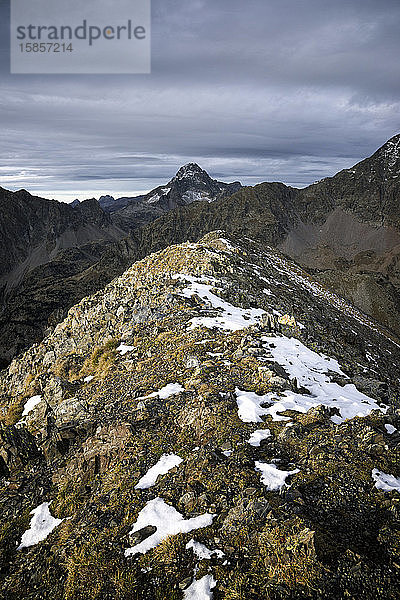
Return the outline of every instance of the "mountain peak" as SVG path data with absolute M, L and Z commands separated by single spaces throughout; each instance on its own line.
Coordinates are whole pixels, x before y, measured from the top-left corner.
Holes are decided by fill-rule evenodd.
M 400 156 L 400 133 L 391 138 L 383 145 L 381 149 L 384 153 L 385 158 L 397 160 Z
M 191 162 L 184 165 L 179 169 L 177 173 L 173 179 L 176 180 L 186 179 L 191 178 L 189 179 L 197 178 L 200 176 L 204 176 L 209 177 L 208 173 L 204 170 L 196 163 Z

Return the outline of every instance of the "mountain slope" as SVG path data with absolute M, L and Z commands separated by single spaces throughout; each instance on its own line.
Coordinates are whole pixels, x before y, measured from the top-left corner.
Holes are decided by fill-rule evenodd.
M 354 167 L 300 191 L 278 183 L 266 183 L 244 188 L 230 195 L 237 184 L 222 184 L 213 180 L 197 165 L 187 165 L 164 187 L 155 190 L 145 198 L 129 199 L 131 204 L 108 215 L 121 227 L 132 229 L 129 237 L 121 241 L 89 244 L 76 251 L 61 252 L 55 262 L 37 268 L 9 301 L 7 308 L 0 317 L 0 344 L 4 364 L 30 343 L 41 338 L 45 332 L 64 316 L 66 310 L 86 294 L 94 292 L 137 260 L 149 253 L 186 240 L 195 241 L 208 232 L 217 229 L 223 229 L 236 235 L 248 236 L 264 244 L 272 244 L 306 268 L 314 276 L 400 337 L 400 234 L 398 225 L 399 187 L 399 152 L 400 136 L 396 135 L 374 154 Z M 189 189 L 194 194 L 207 193 L 212 202 L 189 202 L 195 197 L 183 198 Z M 34 309 L 30 318 L 27 308 L 33 304 Z
M 392 138 L 371 156 L 354 166 L 301 191 L 296 203 L 298 219 L 282 241 L 279 248 L 308 268 L 314 269 L 321 280 L 365 311 L 399 334 L 400 296 L 400 133 Z
M 209 231 L 224 227 L 230 232 L 251 236 L 273 244 L 281 238 L 283 229 L 281 222 L 274 215 L 264 197 L 277 200 L 280 214 L 286 215 L 287 205 L 296 191 L 281 184 L 262 184 L 254 188 L 245 188 L 230 200 L 225 197 L 214 203 L 200 202 L 178 207 L 153 222 L 133 231 L 129 237 L 118 242 L 90 244 L 75 250 L 60 253 L 54 261 L 36 268 L 26 279 L 9 301 L 0 318 L 0 346 L 5 364 L 30 343 L 40 340 L 46 331 L 65 316 L 66 310 L 84 296 L 99 289 L 114 277 L 120 274 L 133 262 L 172 243 L 198 239 Z
M 377 325 L 315 281 L 297 265 L 269 247 L 217 231 L 198 242 L 173 246 L 139 261 L 100 292 L 82 300 L 41 344 L 33 346 L 0 377 L 1 405 L 5 422 L 0 432 L 2 598 L 99 599 L 190 598 L 196 589 L 214 589 L 214 598 L 278 599 L 293 598 L 357 599 L 397 598 L 399 591 L 399 532 L 397 527 L 400 478 L 398 447 L 400 426 L 398 365 L 400 349 Z M 36 517 L 41 516 L 46 524 L 39 536 Z
M 84 201 L 74 208 L 66 204 L 33 196 L 24 190 L 14 193 L 0 188 L 0 250 L 1 254 L 0 271 L 0 289 L 3 288 L 3 300 L 8 293 L 19 284 L 27 272 L 40 265 L 50 261 L 62 250 L 81 246 L 96 239 L 111 240 L 119 239 L 125 233 L 113 225 L 109 216 L 102 210 L 94 199 Z

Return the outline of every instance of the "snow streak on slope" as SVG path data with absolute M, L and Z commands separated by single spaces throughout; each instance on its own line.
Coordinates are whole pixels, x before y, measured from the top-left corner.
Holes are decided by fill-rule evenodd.
M 148 470 L 146 474 L 142 477 L 136 485 L 134 489 L 147 489 L 153 486 L 156 482 L 159 475 L 163 475 L 169 472 L 173 468 L 177 466 L 181 463 L 183 459 L 175 454 L 171 453 L 169 454 L 163 454 L 156 464 Z
M 299 393 L 286 389 L 281 396 L 274 392 L 270 392 L 262 396 L 236 388 L 236 393 L 239 417 L 245 422 L 261 422 L 263 416 L 270 415 L 274 421 L 290 420 L 290 418 L 282 415 L 283 411 L 292 410 L 304 413 L 311 408 L 321 405 L 336 409 L 338 413 L 330 418 L 336 425 L 356 416 L 367 416 L 373 409 L 386 413 L 386 407 L 381 407 L 370 397 L 357 390 L 354 384 L 347 384 L 343 386 L 330 380 L 329 371 L 345 376 L 336 360 L 316 353 L 308 348 L 297 339 L 284 336 L 263 336 L 263 340 L 275 361 L 279 363 L 292 378 L 296 378 L 298 385 L 307 389 L 309 394 Z
M 195 294 L 199 296 L 204 301 L 208 303 L 214 308 L 220 311 L 220 315 L 213 317 L 196 317 L 190 320 L 192 329 L 199 326 L 210 328 L 216 327 L 228 331 L 236 331 L 248 327 L 256 322 L 265 311 L 261 309 L 243 309 L 235 306 L 217 296 L 211 290 L 213 286 L 209 284 L 203 283 L 203 279 L 184 274 L 178 274 L 172 278 L 187 281 L 191 284 L 181 292 L 182 296 L 188 298 Z M 211 283 L 217 283 L 214 278 Z
M 135 546 L 125 550 L 125 557 L 139 553 L 143 554 L 155 547 L 168 536 L 189 532 L 195 529 L 206 527 L 212 524 L 214 516 L 208 513 L 192 518 L 185 520 L 183 516 L 173 507 L 165 503 L 161 498 L 157 497 L 146 504 L 146 506 L 141 510 L 131 531 L 131 534 L 141 530 L 141 529 L 150 525 L 156 527 L 156 531 L 151 535 Z
M 327 301 L 339 311 L 353 318 L 363 325 L 384 336 L 391 340 L 396 346 L 400 346 L 391 336 L 380 328 L 370 319 L 341 297 L 328 290 L 318 282 L 313 279 L 299 267 L 291 262 L 271 251 L 271 252 L 262 256 L 269 265 L 281 274 L 284 274 L 289 279 L 310 292 L 315 296 Z

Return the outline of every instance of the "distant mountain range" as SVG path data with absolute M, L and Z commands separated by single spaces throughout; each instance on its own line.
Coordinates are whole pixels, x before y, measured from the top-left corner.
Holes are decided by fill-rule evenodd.
M 230 195 L 242 187 L 239 181 L 229 184 L 212 179 L 205 170 L 195 163 L 190 163 L 181 167 L 175 176 L 164 186 L 160 186 L 154 189 L 147 194 L 133 197 L 122 197 L 116 199 L 109 195 L 100 197 L 99 204 L 106 212 L 114 213 L 130 207 L 133 212 L 139 212 L 138 207 L 151 206 L 165 212 L 174 208 L 190 204 L 195 201 L 205 201 L 212 202 L 223 196 Z
M 294 259 L 327 286 L 348 299 L 397 335 L 400 331 L 400 136 L 396 134 L 374 154 L 353 167 L 300 190 L 280 183 L 264 183 L 251 187 L 242 187 L 239 181 L 229 184 L 216 181 L 194 163 L 183 166 L 169 182 L 142 196 L 116 199 L 108 196 L 68 205 L 35 197 L 23 190 L 14 193 L 0 188 L 0 290 L 2 305 L 0 316 L 0 361 L 3 366 L 32 342 L 39 340 L 65 316 L 67 309 L 86 295 L 95 292 L 137 260 L 154 251 L 188 240 L 195 241 L 210 231 L 221 229 L 275 247 Z
M 180 168 L 176 175 L 164 186 L 160 186 L 152 190 L 148 194 L 134 197 L 124 197 L 115 199 L 111 196 L 103 196 L 99 199 L 99 203 L 103 210 L 112 215 L 113 222 L 118 226 L 129 231 L 135 229 L 180 206 L 185 206 L 197 201 L 213 202 L 225 196 L 231 195 L 242 187 L 239 181 L 228 184 L 214 180 L 208 174 L 195 163 L 190 163 Z
M 228 184 L 214 180 L 196 164 L 191 163 L 180 168 L 177 174 L 164 186 L 157 187 L 146 195 L 120 198 L 115 199 L 111 196 L 102 196 L 98 201 L 93 198 L 80 202 L 76 200 L 69 205 L 52 200 L 48 200 L 33 196 L 24 189 L 14 193 L 0 188 L 0 231 L 1 235 L 0 244 L 1 257 L 0 266 L 0 290 L 3 286 L 3 298 L 7 297 L 9 291 L 20 284 L 25 275 L 36 267 L 54 260 L 59 253 L 68 249 L 82 247 L 91 242 L 116 240 L 125 237 L 127 233 L 154 220 L 158 217 L 179 206 L 185 206 L 197 201 L 205 200 L 211 202 L 235 192 L 242 186 L 239 182 Z

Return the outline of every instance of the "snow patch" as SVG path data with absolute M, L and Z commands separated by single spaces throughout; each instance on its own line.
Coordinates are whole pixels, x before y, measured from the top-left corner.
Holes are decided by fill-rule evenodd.
M 387 432 L 387 433 L 392 434 L 397 431 L 397 428 L 390 424 L 386 424 L 384 425 Z
M 125 556 L 135 555 L 139 553 L 143 554 L 155 547 L 168 536 L 189 532 L 193 530 L 209 526 L 212 524 L 214 516 L 208 513 L 185 520 L 183 516 L 173 507 L 165 503 L 163 499 L 157 497 L 147 503 L 145 507 L 141 510 L 131 531 L 131 534 L 136 532 L 149 525 L 154 525 L 157 529 L 153 534 L 135 546 L 125 550 Z
M 135 487 L 135 489 L 147 489 L 151 487 L 155 484 L 157 479 L 159 475 L 163 475 L 167 473 L 173 468 L 181 463 L 183 459 L 176 455 L 171 453 L 172 454 L 163 454 L 156 464 L 148 470 L 146 474 L 141 478 Z
M 261 417 L 270 413 L 270 409 L 266 409 L 262 406 L 263 402 L 270 400 L 268 396 L 258 396 L 256 393 L 252 392 L 243 391 L 236 387 L 235 391 L 239 417 L 244 423 L 261 422 L 263 421 Z M 283 420 L 286 417 L 282 417 Z
M 372 478 L 374 479 L 376 488 L 381 489 L 385 491 L 395 491 L 400 492 L 400 478 L 397 478 L 393 475 L 382 472 L 375 468 L 372 471 Z
M 213 600 L 213 594 L 212 590 L 215 586 L 216 582 L 212 575 L 206 575 L 198 580 L 194 580 L 192 584 L 184 591 L 184 600 Z
M 209 193 L 205 192 L 201 192 L 192 190 L 189 190 L 182 195 L 182 200 L 188 204 L 194 202 L 199 201 L 203 201 L 205 200 L 212 203 L 212 199 L 210 197 Z
M 256 323 L 261 315 L 266 312 L 261 309 L 245 309 L 239 308 L 222 299 L 211 291 L 212 286 L 204 283 L 202 279 L 184 274 L 179 274 L 174 276 L 174 278 L 189 282 L 191 284 L 181 292 L 182 296 L 188 298 L 195 294 L 205 301 L 209 303 L 211 307 L 220 311 L 220 315 L 213 317 L 196 317 L 190 320 L 190 328 L 193 329 L 199 326 L 203 326 L 210 329 L 214 327 L 227 331 L 236 331 L 250 326 Z
M 330 370 L 339 374 L 345 376 L 337 361 L 322 354 L 317 353 L 307 347 L 295 338 L 288 338 L 285 336 L 264 336 L 262 339 L 267 342 L 269 349 L 274 359 L 288 372 L 291 377 L 296 377 L 299 383 L 302 378 L 304 380 L 301 385 L 307 385 L 312 377 L 312 373 L 321 374 L 325 373 Z
M 220 237 L 219 240 L 221 242 L 226 246 L 227 250 L 232 251 L 237 250 L 237 246 L 235 246 L 228 240 L 226 238 Z
M 138 397 L 137 400 L 142 400 L 151 398 L 155 397 L 159 397 L 161 399 L 166 399 L 174 395 L 184 391 L 184 388 L 178 383 L 170 383 L 165 386 L 158 391 L 145 396 Z
M 270 415 L 274 421 L 289 421 L 289 417 L 283 416 L 279 413 L 289 410 L 305 413 L 311 408 L 321 405 L 337 409 L 340 414 L 330 417 L 335 424 L 339 424 L 356 416 L 364 417 L 376 409 L 384 413 L 387 409 L 378 405 L 375 400 L 357 390 L 354 384 L 347 384 L 343 386 L 331 381 L 327 372 L 332 371 L 346 377 L 336 360 L 317 353 L 311 350 L 295 338 L 288 338 L 284 336 L 264 336 L 262 340 L 268 342 L 267 347 L 273 358 L 277 362 L 285 369 L 291 378 L 296 378 L 299 386 L 306 388 L 310 393 L 306 395 L 286 390 L 279 396 L 275 393 L 271 392 L 263 396 L 259 396 L 253 392 L 248 392 L 236 389 L 238 412 L 240 418 L 245 422 L 262 422 L 261 417 Z
M 150 204 L 152 204 L 158 202 L 161 196 L 159 196 L 161 195 L 157 193 L 147 199 L 147 203 Z
M 199 560 L 205 559 L 210 560 L 214 554 L 219 558 L 224 557 L 224 552 L 218 549 L 212 550 L 208 549 L 205 545 L 192 539 L 186 544 L 186 549 L 192 548 L 194 553 Z
M 255 447 L 259 447 L 261 441 L 270 437 L 271 437 L 271 433 L 269 429 L 260 429 L 252 433 L 250 437 L 247 441 L 251 446 Z
M 289 475 L 292 475 L 299 472 L 299 468 L 291 471 L 283 471 L 278 469 L 275 464 L 271 463 L 264 463 L 257 461 L 255 461 L 256 470 L 261 472 L 261 481 L 266 487 L 267 491 L 275 491 L 280 490 L 284 487 L 286 479 Z
M 28 399 L 24 406 L 23 412 L 22 413 L 22 417 L 26 416 L 40 403 L 42 399 L 41 395 L 35 395 Z
M 120 352 L 121 356 L 122 356 L 129 352 L 134 350 L 135 348 L 134 346 L 124 345 L 126 344 L 122 343 L 116 348 L 117 352 Z
M 32 546 L 46 539 L 51 532 L 64 520 L 62 519 L 57 519 L 52 516 L 49 509 L 50 503 L 44 502 L 29 513 L 33 515 L 30 524 L 30 528 L 24 532 L 18 549 Z

